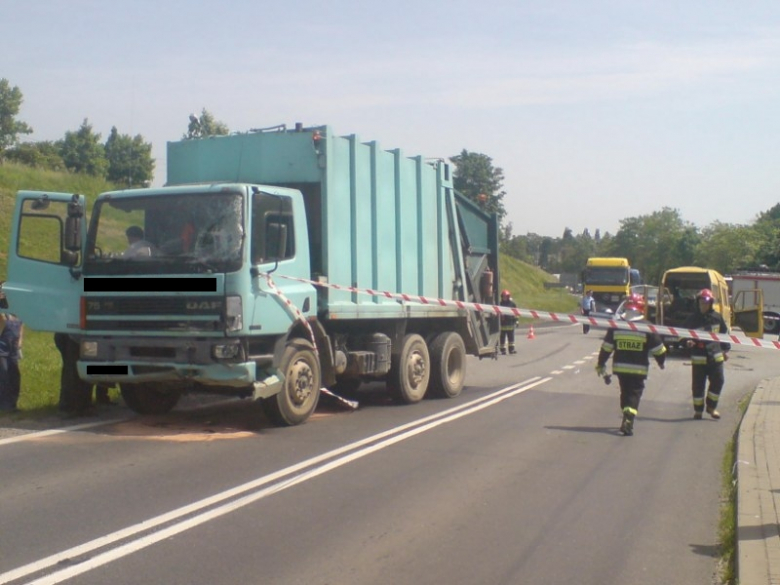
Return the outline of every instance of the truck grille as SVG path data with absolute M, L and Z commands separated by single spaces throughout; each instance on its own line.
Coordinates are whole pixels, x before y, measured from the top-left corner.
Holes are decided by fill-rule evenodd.
M 216 332 L 224 330 L 223 314 L 224 310 L 224 298 L 212 296 L 144 296 L 129 297 L 99 296 L 85 298 L 86 330 L 125 331 Z

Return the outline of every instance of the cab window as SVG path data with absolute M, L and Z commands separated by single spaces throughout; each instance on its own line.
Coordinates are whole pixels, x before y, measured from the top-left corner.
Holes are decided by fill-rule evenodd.
M 289 259 L 295 256 L 295 248 L 294 227 L 291 198 L 285 196 L 273 195 L 261 192 L 253 194 L 252 219 L 252 234 L 251 255 L 253 264 L 261 264 Z

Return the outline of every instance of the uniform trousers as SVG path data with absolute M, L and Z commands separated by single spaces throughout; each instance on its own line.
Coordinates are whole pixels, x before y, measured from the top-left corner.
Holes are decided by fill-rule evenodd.
M 695 412 L 703 412 L 706 403 L 707 408 L 712 410 L 716 408 L 725 380 L 724 376 L 723 363 L 712 363 L 708 364 L 700 364 L 692 365 L 692 393 L 694 408 Z M 706 387 L 709 380 L 709 388 Z M 706 401 L 705 398 L 705 389 L 706 391 Z

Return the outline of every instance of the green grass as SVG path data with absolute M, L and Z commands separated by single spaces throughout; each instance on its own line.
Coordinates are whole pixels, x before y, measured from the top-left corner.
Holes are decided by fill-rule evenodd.
M 719 552 L 719 582 L 723 585 L 735 585 L 737 581 L 736 565 L 737 559 L 737 505 L 738 487 L 735 469 L 737 454 L 739 426 L 726 446 L 721 464 L 721 506 L 718 530 Z M 748 394 L 739 402 L 740 422 L 749 404 L 752 395 Z
M 532 309 L 560 313 L 571 313 L 578 312 L 578 297 L 558 288 L 544 289 L 544 282 L 555 282 L 555 278 L 537 267 L 525 263 L 509 256 L 501 255 L 499 261 L 501 283 L 499 284 L 500 290 L 509 289 L 513 299 L 519 308 Z M 531 322 L 531 319 L 524 319 L 525 322 Z
M 118 188 L 106 181 L 83 175 L 40 170 L 21 165 L 7 163 L 0 165 L 0 280 L 5 280 L 7 272 L 7 254 L 15 195 L 18 190 L 47 191 L 84 194 L 87 198 L 89 210 L 98 193 Z M 53 343 L 52 333 L 31 331 L 26 327 L 24 335 L 23 359 L 20 363 L 22 386 L 19 404 L 21 413 L 7 416 L 22 417 L 30 414 L 47 413 L 56 407 L 59 397 L 59 375 L 61 364 L 60 356 Z M 518 307 L 556 312 L 574 312 L 577 307 L 577 298 L 559 289 L 544 289 L 544 283 L 554 281 L 553 277 L 537 268 L 507 256 L 500 256 L 500 290 L 509 289 Z M 25 249 L 31 256 L 42 257 L 46 255 L 44 234 L 31 234 L 25 240 Z M 116 229 L 116 237 L 123 239 L 123 230 Z

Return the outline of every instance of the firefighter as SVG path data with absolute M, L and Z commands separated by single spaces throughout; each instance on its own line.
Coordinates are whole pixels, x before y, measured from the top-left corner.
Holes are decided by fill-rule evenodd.
M 517 317 L 514 315 L 510 315 L 502 313 L 500 317 L 500 350 L 501 354 L 506 354 L 508 349 L 508 354 L 515 354 L 515 329 L 517 322 Z M 517 306 L 511 297 L 510 290 L 503 290 L 501 294 L 500 306 L 504 307 L 517 308 Z
M 702 419 L 704 409 L 714 419 L 720 419 L 720 414 L 717 409 L 720 394 L 725 382 L 723 363 L 728 360 L 728 352 L 731 348 L 730 343 L 689 339 L 685 342 L 691 353 L 692 375 L 692 392 L 694 413 L 693 418 L 697 420 Z M 724 334 L 728 333 L 728 328 L 722 316 L 713 308 L 714 296 L 710 289 L 703 289 L 696 294 L 696 310 L 685 322 L 683 326 L 687 329 L 699 330 Z M 709 387 L 705 395 L 705 388 L 709 380 Z
M 666 357 L 666 349 L 660 337 L 654 333 L 614 329 L 609 329 L 605 336 L 600 350 L 595 370 L 599 376 L 606 376 L 606 363 L 613 352 L 612 372 L 617 376 L 620 388 L 620 406 L 623 416 L 619 432 L 625 436 L 633 436 L 633 428 L 649 367 L 649 355 L 651 353 L 662 370 Z M 643 307 L 634 301 L 626 303 L 618 316 L 623 320 L 632 322 L 641 321 L 644 317 Z

